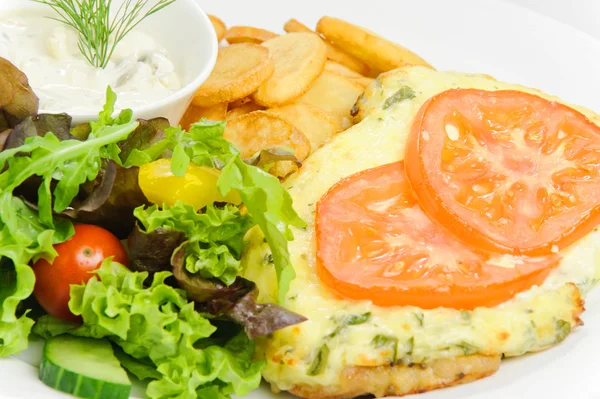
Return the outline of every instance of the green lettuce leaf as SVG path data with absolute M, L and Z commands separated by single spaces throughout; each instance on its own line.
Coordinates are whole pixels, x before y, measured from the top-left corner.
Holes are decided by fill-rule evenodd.
M 238 191 L 244 204 L 262 231 L 272 252 L 274 263 L 278 278 L 278 302 L 283 303 L 291 282 L 295 277 L 295 272 L 290 260 L 287 242 L 293 240 L 293 235 L 290 226 L 303 228 L 307 225 L 297 214 L 293 208 L 291 196 L 275 177 L 258 168 L 246 165 L 237 154 L 223 169 L 217 185 L 222 195 L 227 195 L 233 188 Z
M 83 316 L 84 326 L 71 328 L 67 326 L 46 328 L 46 332 L 63 332 L 96 338 L 109 338 L 128 355 L 143 362 L 151 361 L 160 375 L 148 385 L 147 395 L 151 398 L 197 398 L 200 390 L 217 388 L 221 394 L 244 395 L 259 385 L 263 363 L 252 361 L 254 346 L 244 333 L 237 335 L 224 346 L 202 346 L 202 340 L 209 338 L 217 329 L 194 309 L 194 303 L 187 300 L 185 292 L 167 285 L 163 281 L 172 274 L 165 272 L 155 273 L 152 282 L 145 287 L 146 272 L 133 272 L 107 258 L 95 275 L 84 285 L 71 287 L 70 309 L 74 314 Z
M 158 372 L 155 365 L 148 359 L 137 359 L 127 354 L 116 345 L 113 352 L 123 367 L 137 378 L 140 380 L 150 379 L 154 380 L 162 378 L 162 374 Z
M 132 150 L 124 165 L 139 166 L 159 158 L 164 151 L 169 150 L 173 151 L 173 173 L 178 176 L 182 176 L 187 168 L 187 164 L 191 161 L 200 166 L 207 166 L 221 169 L 232 155 L 239 152 L 232 144 L 223 138 L 225 121 L 212 121 L 203 119 L 191 126 L 188 134 L 180 128 L 172 127 L 165 130 L 166 138 L 144 150 Z
M 246 233 L 254 224 L 250 216 L 241 214 L 237 206 L 228 204 L 221 208 L 209 205 L 201 215 L 195 211 L 193 207 L 178 201 L 173 207 L 165 206 L 161 208 L 156 206 L 136 208 L 134 213 L 148 234 L 160 228 L 181 232 L 186 238 L 186 256 L 185 260 L 186 268 L 192 274 L 196 273 L 205 278 L 217 278 L 227 285 L 232 284 L 240 271 L 241 264 L 240 259 L 244 243 L 243 239 Z
M 23 315 L 16 320 L 11 322 L 0 322 L 0 357 L 4 357 L 21 351 L 26 349 L 28 345 L 28 337 L 34 322 L 34 321 L 25 315 Z
M 225 195 L 234 189 L 238 191 L 245 206 L 262 231 L 271 249 L 278 278 L 278 302 L 283 303 L 291 281 L 296 276 L 289 257 L 288 242 L 294 238 L 290 226 L 303 228 L 307 225 L 297 214 L 293 208 L 291 196 L 280 183 L 278 179 L 255 166 L 249 165 L 240 158 L 238 150 L 223 137 L 226 122 L 215 122 L 204 119 L 192 125 L 188 135 L 179 128 L 166 129 L 167 137 L 162 141 L 143 151 L 133 151 L 125 164 L 136 164 L 132 161 L 133 157 L 139 162 L 148 162 L 157 158 L 166 150 L 172 150 L 172 172 L 177 175 L 182 175 L 190 161 L 197 165 L 214 167 L 223 170 L 217 184 L 221 194 Z M 209 268 L 223 270 L 231 270 L 231 259 L 214 257 L 221 249 L 213 248 L 210 259 L 220 259 L 217 264 L 212 264 Z M 199 258 L 200 270 L 207 262 Z M 227 280 L 232 282 L 228 275 Z
M 126 138 L 137 126 L 137 122 L 131 121 L 131 111 L 123 111 L 116 120 L 110 116 L 114 110 L 115 95 L 109 87 L 107 91 L 107 103 L 97 122 L 91 124 L 91 133 L 86 141 L 71 139 L 61 141 L 52 132 L 42 136 L 33 136 L 26 138 L 21 146 L 3 150 L 0 155 L 0 258 L 12 277 L 0 285 L 0 356 L 5 356 L 25 348 L 32 323 L 25 315 L 17 316 L 17 306 L 32 294 L 35 278 L 29 263 L 42 257 L 50 261 L 57 255 L 52 246 L 68 239 L 73 233 L 73 225 L 67 220 L 53 217 L 53 211 L 60 212 L 66 209 L 78 193 L 82 183 L 94 180 L 99 172 L 103 159 L 111 159 L 117 163 L 119 149 L 116 143 Z M 15 189 L 34 176 L 39 176 L 41 183 L 37 191 L 37 212 L 14 194 Z

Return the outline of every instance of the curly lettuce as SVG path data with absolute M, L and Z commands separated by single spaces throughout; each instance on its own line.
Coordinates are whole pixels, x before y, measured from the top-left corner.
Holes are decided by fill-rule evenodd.
M 144 377 L 152 380 L 147 387 L 147 396 L 154 399 L 171 398 L 205 398 L 209 391 L 217 398 L 228 398 L 230 394 L 244 396 L 260 384 L 263 362 L 253 362 L 254 345 L 243 332 L 216 344 L 212 337 L 217 328 L 194 309 L 194 303 L 187 300 L 185 291 L 166 285 L 165 280 L 172 274 L 168 272 L 155 273 L 151 283 L 145 285 L 148 273 L 131 271 L 125 267 L 108 259 L 104 261 L 97 274 L 84 285 L 72 286 L 69 307 L 74 314 L 83 316 L 83 326 L 75 326 L 45 315 L 36 325 L 33 331 L 45 337 L 68 333 L 74 335 L 96 338 L 108 338 L 122 349 L 129 358 L 126 363 Z
M 160 208 L 156 206 L 135 208 L 134 214 L 148 233 L 161 229 L 173 230 L 182 233 L 185 237 L 184 245 L 186 252 L 185 264 L 188 272 L 199 275 L 204 278 L 217 278 L 227 285 L 231 285 L 241 270 L 240 258 L 244 243 L 243 239 L 245 234 L 254 224 L 250 216 L 242 214 L 237 206 L 229 204 L 219 208 L 212 205 L 207 206 L 204 213 L 197 213 L 193 207 L 178 201 L 171 207 L 164 205 Z
M 107 91 L 107 104 L 99 116 L 99 121 L 91 124 L 91 132 L 87 140 L 83 141 L 73 139 L 61 140 L 52 133 L 26 138 L 23 145 L 0 152 L 0 226 L 0 254 L 3 264 L 4 273 L 9 273 L 12 277 L 0 283 L 0 356 L 6 356 L 26 348 L 29 332 L 33 323 L 27 316 L 27 311 L 23 312 L 18 309 L 20 302 L 32 295 L 35 278 L 29 263 L 40 258 L 52 261 L 56 255 L 53 245 L 67 240 L 73 233 L 73 225 L 68 221 L 53 217 L 53 212 L 65 211 L 78 193 L 81 183 L 95 179 L 100 170 L 102 158 L 117 161 L 120 149 L 115 145 L 136 129 L 137 122 L 132 121 L 131 111 L 123 111 L 116 120 L 112 118 L 116 97 L 109 87 Z M 37 192 L 38 198 L 36 211 L 14 194 L 15 189 L 33 176 L 38 176 L 41 181 Z

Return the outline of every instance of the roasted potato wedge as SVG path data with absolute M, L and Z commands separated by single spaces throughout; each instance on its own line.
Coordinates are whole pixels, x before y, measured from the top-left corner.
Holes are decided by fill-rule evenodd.
M 295 102 L 299 103 L 313 105 L 326 111 L 336 119 L 343 129 L 346 129 L 352 125 L 352 117 L 350 112 L 357 99 L 362 93 L 364 89 L 362 85 L 349 79 L 330 72 L 324 72 L 315 82 L 305 94 Z
M 261 45 L 248 43 L 240 43 L 221 48 L 214 68 L 210 76 L 197 92 L 193 101 L 194 105 L 205 107 L 226 102 L 230 102 L 247 97 L 258 88 L 273 75 L 275 68 L 274 64 L 269 56 L 269 50 Z
M 264 41 L 263 46 L 267 48 L 275 66 L 275 71 L 271 77 L 263 83 L 253 95 L 254 102 L 267 107 L 273 107 L 290 103 L 307 91 L 312 83 L 319 77 L 324 68 L 327 57 L 325 44 L 317 35 L 310 33 L 292 33 Z
M 227 106 L 226 102 L 208 107 L 199 107 L 193 104 L 190 104 L 183 116 L 179 124 L 184 130 L 188 131 L 191 125 L 197 122 L 201 119 L 204 118 L 217 121 L 224 120 L 227 114 Z
M 233 26 L 228 29 L 224 35 L 224 37 L 229 44 L 244 43 L 249 43 L 260 44 L 267 40 L 271 39 L 278 36 L 277 34 L 264 29 L 247 26 Z
M 307 104 L 302 104 L 292 104 L 277 108 L 270 108 L 267 112 L 278 116 L 290 123 L 304 134 L 310 142 L 311 146 L 311 151 L 313 152 L 327 142 L 328 140 L 343 129 L 336 119 L 320 108 Z
M 368 30 L 340 19 L 326 16 L 320 19 L 317 26 L 317 31 L 334 44 L 364 62 L 371 67 L 376 70 L 384 72 L 398 68 L 407 65 L 420 65 L 432 68 L 426 61 L 411 51 L 376 34 Z
M 361 74 L 365 75 L 369 73 L 370 68 L 363 62 L 357 59 L 324 39 L 327 52 L 327 58 L 333 61 L 343 65 Z M 316 33 L 300 22 L 294 19 L 289 19 L 284 25 L 284 30 L 289 33 L 296 32 L 309 32 Z

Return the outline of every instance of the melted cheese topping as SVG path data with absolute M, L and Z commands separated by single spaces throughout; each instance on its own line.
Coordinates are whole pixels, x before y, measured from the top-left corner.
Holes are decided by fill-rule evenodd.
M 289 389 L 297 384 L 335 386 L 344 368 L 354 366 L 375 366 L 396 363 L 425 363 L 429 360 L 475 354 L 515 356 L 545 348 L 561 341 L 577 324 L 581 306 L 580 293 L 585 295 L 600 278 L 600 232 L 594 231 L 567 250 L 561 264 L 540 287 L 536 286 L 495 308 L 480 308 L 470 311 L 441 308 L 428 310 L 411 307 L 378 307 L 367 301 L 356 301 L 339 298 L 320 283 L 315 271 L 314 211 L 316 202 L 339 180 L 360 171 L 403 159 L 406 142 L 414 116 L 422 104 L 433 95 L 452 88 L 476 88 L 488 90 L 513 89 L 529 92 L 553 99 L 534 90 L 495 81 L 488 77 L 450 72 L 438 72 L 422 67 L 410 67 L 385 74 L 373 83 L 359 101 L 362 122 L 337 136 L 308 159 L 298 173 L 286 181 L 297 211 L 308 224 L 307 230 L 294 230 L 295 239 L 290 244 L 290 253 L 297 275 L 291 286 L 286 307 L 307 317 L 309 321 L 277 332 L 265 344 L 264 349 L 267 365 L 263 376 L 280 389 Z M 262 300 L 274 302 L 276 297 L 273 266 L 269 262 L 269 250 L 259 231 L 253 231 L 243 260 L 247 277 L 258 283 Z M 410 86 L 415 92 L 415 97 L 401 101 L 384 110 L 382 104 L 403 86 Z M 600 120 L 589 111 L 579 109 L 597 124 Z

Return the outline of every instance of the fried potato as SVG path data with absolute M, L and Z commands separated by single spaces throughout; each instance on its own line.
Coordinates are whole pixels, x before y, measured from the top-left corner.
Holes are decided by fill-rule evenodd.
M 324 72 L 315 82 L 305 94 L 295 102 L 299 103 L 312 105 L 324 110 L 336 118 L 343 129 L 346 129 L 352 125 L 352 118 L 350 111 L 358 98 L 364 90 L 362 85 L 347 78 L 328 72 Z
M 384 72 L 406 65 L 420 65 L 432 68 L 427 62 L 413 52 L 374 33 L 368 30 L 350 23 L 343 20 L 331 17 L 322 17 L 317 24 L 317 31 L 323 35 L 326 39 L 357 58 L 361 60 L 374 69 Z
M 326 63 L 324 70 L 335 74 L 341 76 L 353 79 L 354 78 L 360 78 L 364 77 L 364 76 L 343 65 L 333 61 L 329 60 Z
M 248 96 L 258 88 L 273 75 L 275 67 L 269 56 L 269 50 L 261 45 L 248 43 L 241 43 L 228 46 L 220 49 L 216 64 L 210 76 L 199 89 L 194 98 L 193 103 L 198 106 L 210 106 L 225 102 L 231 102 Z
M 209 14 L 208 16 L 213 26 L 217 36 L 218 40 L 218 42 L 221 42 L 224 37 L 227 30 L 227 28 L 225 24 L 222 20 L 215 16 Z
M 288 33 L 301 32 L 311 32 L 315 33 L 309 28 L 298 20 L 292 18 L 292 19 L 288 20 L 284 25 L 284 31 Z
M 359 77 L 355 78 L 348 78 L 351 80 L 359 84 L 364 88 L 366 88 L 369 84 L 373 82 L 374 79 L 367 77 Z
M 233 108 L 232 109 L 230 103 L 230 110 L 228 111 L 225 119 L 230 120 L 242 115 L 247 114 L 254 111 L 261 110 L 265 108 L 251 101 Z
M 253 101 L 251 96 L 248 96 L 232 102 L 229 105 L 228 109 L 230 110 L 244 105 Z
M 227 114 L 227 103 L 223 103 L 208 107 L 199 107 L 193 104 L 190 104 L 180 121 L 179 125 L 185 130 L 189 130 L 191 124 L 198 122 L 200 119 L 204 118 L 217 121 L 224 120 Z
M 273 114 L 263 111 L 255 111 L 250 113 L 239 116 L 228 121 L 224 134 L 225 139 L 231 141 L 241 152 L 241 156 L 245 158 L 251 157 L 258 152 L 264 149 L 275 147 L 283 147 L 292 149 L 297 159 L 301 161 L 305 159 L 310 153 L 310 143 L 306 136 L 291 124 L 283 119 Z
M 342 129 L 337 120 L 321 109 L 312 105 L 306 104 L 291 104 L 283 107 L 269 109 L 267 112 L 278 116 L 290 123 L 304 134 L 310 142 L 311 146 L 311 151 L 313 152 L 324 144 L 332 137 Z
M 268 49 L 275 66 L 275 71 L 271 77 L 259 87 L 253 95 L 254 101 L 263 106 L 272 107 L 283 105 L 291 102 L 302 95 L 319 76 L 323 71 L 326 60 L 326 51 L 324 43 L 317 35 L 309 33 L 292 33 L 271 39 L 262 44 Z
M 226 31 L 224 37 L 229 44 L 244 43 L 249 43 L 260 44 L 267 40 L 271 39 L 279 35 L 264 29 L 247 26 L 233 26 Z
M 326 46 L 327 58 L 333 61 L 343 65 L 361 74 L 365 75 L 369 73 L 370 68 L 363 62 L 350 55 L 329 42 L 324 40 Z M 294 19 L 289 19 L 284 25 L 284 30 L 289 33 L 298 32 L 309 32 L 316 33 L 300 22 Z

